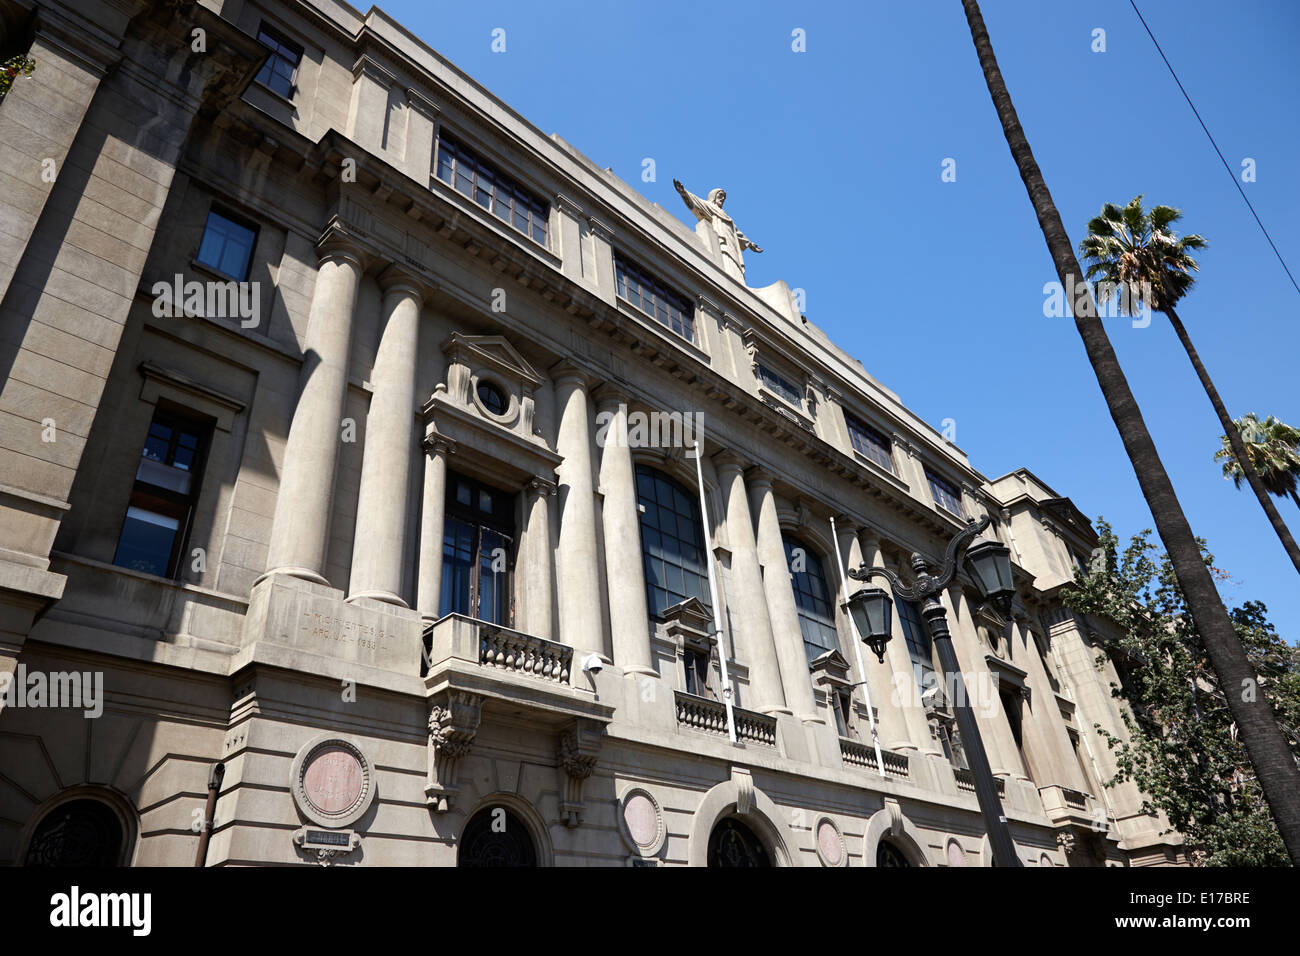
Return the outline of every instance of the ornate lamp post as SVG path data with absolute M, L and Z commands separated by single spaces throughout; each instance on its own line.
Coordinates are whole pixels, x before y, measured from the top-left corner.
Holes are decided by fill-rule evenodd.
M 966 546 L 991 523 L 986 515 L 977 525 L 973 520 L 953 538 L 947 549 L 943 567 L 937 575 L 931 574 L 924 558 L 914 552 L 911 564 L 918 577 L 909 589 L 889 569 L 864 566 L 847 571 L 850 579 L 866 582 L 877 575 L 888 579 L 896 596 L 921 605 L 921 613 L 940 658 L 946 686 L 951 689 L 958 726 L 974 779 L 976 794 L 986 825 L 996 866 L 1021 866 L 1011 839 L 974 714 L 971 708 L 954 650 L 945 610 L 936 596 L 956 577 L 960 553 L 965 549 L 966 564 L 984 598 L 1006 617 L 1015 594 L 1008 547 L 984 538 Z M 871 585 L 850 596 L 848 605 L 859 632 L 883 664 L 886 644 L 890 639 L 891 602 L 887 591 Z

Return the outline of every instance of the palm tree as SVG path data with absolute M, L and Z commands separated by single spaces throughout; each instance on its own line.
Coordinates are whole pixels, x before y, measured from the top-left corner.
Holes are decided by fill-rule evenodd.
M 1079 252 L 1089 263 L 1086 278 L 1100 278 L 1099 295 L 1104 300 L 1117 293 L 1121 311 L 1130 313 L 1144 305 L 1165 314 L 1184 348 L 1218 417 L 1230 449 L 1296 569 L 1300 574 L 1300 550 L 1255 468 L 1247 466 L 1252 460 L 1217 390 L 1174 307 L 1193 286 L 1198 265 L 1191 252 L 1205 247 L 1207 241 L 1199 235 L 1176 236 L 1170 227 L 1181 218 L 1181 211 L 1168 206 L 1155 206 L 1148 212 L 1143 212 L 1140 194 L 1121 209 L 1110 202 L 1103 205 L 1100 215 L 1088 221 L 1089 234 L 1079 243 Z
M 1300 507 L 1300 431 L 1270 415 L 1261 423 L 1253 412 L 1234 422 L 1250 460 L 1265 489 L 1272 495 L 1279 497 L 1289 496 Z M 1223 477 L 1232 479 L 1235 487 L 1239 488 L 1244 473 L 1226 435 L 1221 438 L 1223 447 L 1215 453 L 1214 460 L 1223 462 Z
M 1247 693 L 1259 684 L 1202 557 L 1201 549 L 1186 518 L 1110 342 L 1089 291 L 1084 309 L 1074 310 L 1074 321 L 1163 543 L 1173 565 L 1191 615 L 1222 686 L 1234 688 L 1227 700 L 1256 774 L 1293 863 L 1300 866 L 1300 771 L 1263 693 Z M 1082 285 L 1082 271 L 1019 120 L 995 56 L 976 0 L 962 0 L 979 61 L 1006 139 L 1032 203 L 1062 286 L 1068 289 Z

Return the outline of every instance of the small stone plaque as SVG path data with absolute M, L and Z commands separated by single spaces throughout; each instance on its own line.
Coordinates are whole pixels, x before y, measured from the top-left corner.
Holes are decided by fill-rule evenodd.
M 655 807 L 648 797 L 642 793 L 635 793 L 628 800 L 624 808 L 624 817 L 630 834 L 637 845 L 641 847 L 649 847 L 655 843 L 658 833 L 658 817 Z

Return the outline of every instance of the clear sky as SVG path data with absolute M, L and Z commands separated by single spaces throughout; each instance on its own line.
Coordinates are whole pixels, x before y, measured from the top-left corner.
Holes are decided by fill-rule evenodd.
M 1043 285 L 1056 275 L 988 96 L 958 0 L 607 2 L 568 0 L 458 3 L 388 0 L 383 9 L 544 131 L 559 135 L 685 221 L 694 222 L 672 189 L 674 176 L 698 194 L 723 184 L 735 219 L 766 251 L 746 256 L 750 286 L 784 280 L 807 291 L 807 316 L 934 427 L 954 418 L 957 443 L 989 478 L 1026 465 L 1091 517 L 1105 516 L 1123 539 L 1153 524 L 1071 320 L 1043 317 Z M 1295 372 L 1300 300 L 1127 1 L 983 0 L 984 17 L 1011 94 L 1073 243 L 1105 200 L 1122 204 L 1134 196 L 1184 209 L 1184 229 L 1208 237 L 1199 283 L 1178 310 L 1234 417 L 1253 410 L 1300 425 Z M 1254 158 L 1257 181 L 1243 185 L 1294 273 L 1300 276 L 1299 171 L 1300 4 L 1289 0 L 1137 0 L 1232 168 Z M 1110 319 L 1108 329 L 1190 522 L 1234 580 L 1221 587 L 1229 606 L 1258 598 L 1288 640 L 1300 638 L 1300 581 L 1249 490 L 1235 491 L 1212 460 L 1222 429 L 1169 325 L 1157 315 L 1147 329 Z M 1300 508 L 1279 499 L 1283 518 L 1300 534 Z M 491 51 L 493 29 L 505 29 L 506 52 Z M 657 182 L 640 179 L 645 157 L 656 162 Z M 942 163 L 956 160 L 956 182 L 941 182 Z M 1105 29 L 1106 52 L 1092 52 L 1094 28 Z M 806 52 L 791 51 L 794 29 L 806 31 Z

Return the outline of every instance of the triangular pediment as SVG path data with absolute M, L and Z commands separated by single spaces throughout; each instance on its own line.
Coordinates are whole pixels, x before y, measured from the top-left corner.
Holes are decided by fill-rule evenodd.
M 825 652 L 813 660 L 810 665 L 810 671 L 815 675 L 823 675 L 828 679 L 837 683 L 848 683 L 849 663 L 838 649 L 832 649 Z
M 531 365 L 503 335 L 467 335 L 455 331 L 441 347 L 450 361 L 473 367 L 488 367 L 510 380 L 517 381 L 531 391 L 542 384 L 542 378 Z

